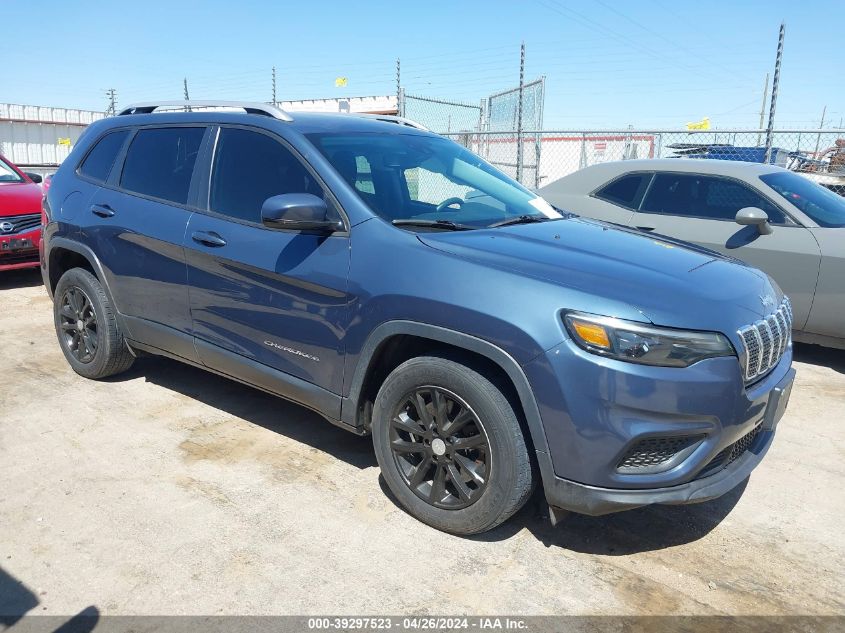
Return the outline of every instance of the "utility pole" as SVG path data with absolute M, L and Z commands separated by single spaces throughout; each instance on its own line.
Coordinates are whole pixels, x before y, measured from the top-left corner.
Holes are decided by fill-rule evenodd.
M 400 58 L 397 58 L 396 63 L 396 85 L 397 107 L 397 112 L 400 117 L 404 115 L 402 104 L 401 83 L 401 69 Z
M 276 84 L 276 69 L 274 65 L 272 68 L 272 103 L 274 106 L 277 105 Z
M 517 157 L 516 178 L 517 182 L 522 182 L 523 163 L 522 130 L 523 106 L 524 84 L 525 45 L 522 40 L 520 50 L 520 59 L 519 82 L 517 116 Z
M 184 100 L 186 101 L 190 101 L 188 89 L 187 78 L 183 78 Z M 191 111 L 191 110 L 190 106 L 188 106 L 184 109 L 189 112 Z
M 785 24 L 782 22 L 780 26 L 775 66 L 772 85 L 771 103 L 766 138 L 766 142 L 765 163 L 768 164 L 771 159 L 771 155 L 773 131 L 775 113 L 782 59 L 785 30 Z
M 107 107 L 106 114 L 112 116 L 116 115 L 116 102 L 117 94 L 115 88 L 111 88 L 106 91 L 106 95 L 109 99 L 109 103 Z
M 818 158 L 818 154 L 820 145 L 820 141 L 821 133 L 817 134 L 817 139 L 815 147 L 814 158 Z M 826 112 L 826 104 L 823 108 L 819 129 L 821 130 L 824 128 L 824 124 Z
M 769 73 L 767 73 L 765 79 L 763 95 L 761 105 L 759 124 L 758 130 L 762 130 L 764 128 L 765 120 L 765 108 L 768 95 Z M 761 135 L 758 131 L 758 134 L 756 146 L 759 147 L 761 143 Z

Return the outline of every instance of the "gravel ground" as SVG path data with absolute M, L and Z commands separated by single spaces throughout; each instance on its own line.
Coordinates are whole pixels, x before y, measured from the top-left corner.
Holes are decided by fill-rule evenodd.
M 0 336 L 6 379 L 0 394 L 0 614 L 15 608 L 41 614 L 75 614 L 92 605 L 102 614 L 624 614 L 845 614 L 842 579 L 845 575 L 843 422 L 845 418 L 845 352 L 804 346 L 796 349 L 797 382 L 771 451 L 747 482 L 721 499 L 697 506 L 644 508 L 598 519 L 574 515 L 554 529 L 542 517 L 542 503 L 531 503 L 503 527 L 480 537 L 458 538 L 432 530 L 399 510 L 385 490 L 368 440 L 339 430 L 302 408 L 207 373 L 164 359 L 142 358 L 129 373 L 106 382 L 92 382 L 73 374 L 62 356 L 53 332 L 50 303 L 36 272 L 16 272 L 0 277 Z

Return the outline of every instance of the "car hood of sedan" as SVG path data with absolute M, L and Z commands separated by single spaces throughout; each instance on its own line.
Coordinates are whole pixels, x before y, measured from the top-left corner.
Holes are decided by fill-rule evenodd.
M 26 182 L 24 183 L 0 183 L 0 217 L 16 216 L 25 214 L 40 213 L 41 209 L 41 203 L 43 192 L 42 188 L 37 184 Z
M 548 281 L 563 288 L 628 304 L 654 324 L 693 329 L 730 329 L 752 322 L 773 311 L 782 296 L 765 273 L 717 253 L 676 240 L 581 218 L 567 218 L 561 220 L 470 231 L 420 233 L 419 239 L 430 247 L 489 266 Z

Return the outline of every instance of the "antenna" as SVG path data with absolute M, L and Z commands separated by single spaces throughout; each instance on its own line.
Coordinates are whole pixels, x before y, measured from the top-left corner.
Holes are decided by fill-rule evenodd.
M 272 104 L 275 105 L 277 104 L 276 85 L 276 69 L 274 65 L 272 68 Z

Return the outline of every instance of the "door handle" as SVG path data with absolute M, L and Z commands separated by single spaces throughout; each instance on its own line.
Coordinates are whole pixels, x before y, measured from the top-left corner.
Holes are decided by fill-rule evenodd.
M 218 233 L 211 231 L 207 232 L 203 231 L 197 231 L 192 234 L 192 239 L 196 242 L 211 247 L 221 247 L 226 245 L 226 241 Z
M 636 226 L 637 229 L 645 231 L 651 231 L 655 230 L 655 227 L 649 226 Z
M 115 211 L 111 207 L 107 205 L 98 205 L 96 204 L 91 207 L 91 212 L 97 216 L 105 218 L 112 217 L 115 215 Z

